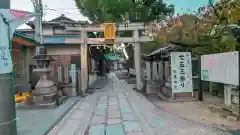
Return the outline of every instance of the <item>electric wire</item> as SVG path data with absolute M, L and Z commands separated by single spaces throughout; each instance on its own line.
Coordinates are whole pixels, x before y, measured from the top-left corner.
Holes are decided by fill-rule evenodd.
M 82 16 L 80 12 L 78 13 L 70 12 L 63 10 L 65 9 L 61 10 L 50 8 L 44 8 L 45 11 L 48 11 L 60 13 L 62 14 L 63 13 L 75 15 L 81 15 Z
M 74 15 L 84 16 L 80 13 L 75 13 L 66 11 L 65 12 L 63 7 L 61 11 L 59 7 L 59 9 L 55 8 L 57 9 L 53 8 L 46 8 L 45 6 L 44 10 L 46 11 L 46 14 L 56 14 L 54 13 L 59 14 Z M 142 26 L 142 24 L 137 24 L 133 26 L 139 27 L 137 26 Z M 126 22 L 126 27 L 128 27 L 128 25 Z M 47 12 L 50 11 L 52 12 Z

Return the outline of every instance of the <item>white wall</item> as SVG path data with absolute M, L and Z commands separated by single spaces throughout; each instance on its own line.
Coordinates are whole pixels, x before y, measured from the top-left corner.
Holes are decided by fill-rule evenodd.
M 53 28 L 51 27 L 43 27 L 43 35 L 53 35 Z

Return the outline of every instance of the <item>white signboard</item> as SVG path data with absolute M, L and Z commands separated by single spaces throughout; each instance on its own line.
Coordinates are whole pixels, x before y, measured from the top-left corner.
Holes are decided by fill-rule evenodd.
M 201 56 L 201 80 L 215 82 L 234 85 L 239 85 L 239 52 L 235 51 L 231 52 L 221 53 L 216 54 L 206 55 Z
M 191 57 L 191 53 L 189 52 L 172 52 L 171 55 L 171 68 L 172 86 L 172 92 L 174 93 L 191 92 L 193 93 L 192 78 L 192 68 Z

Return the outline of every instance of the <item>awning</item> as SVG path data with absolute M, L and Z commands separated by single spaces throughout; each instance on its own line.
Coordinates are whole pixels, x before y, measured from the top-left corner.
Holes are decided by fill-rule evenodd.
M 29 46 L 36 46 L 36 44 L 38 44 L 35 40 L 28 37 L 20 33 L 15 32 L 13 37 L 12 41 L 18 44 L 18 45 Z

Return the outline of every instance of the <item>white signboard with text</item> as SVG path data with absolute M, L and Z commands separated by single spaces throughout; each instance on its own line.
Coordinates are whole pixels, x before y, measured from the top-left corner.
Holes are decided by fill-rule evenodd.
M 215 54 L 205 55 L 201 56 L 201 80 L 215 82 L 234 85 L 239 85 L 239 52 L 237 51 L 232 51 L 234 52 L 219 53 Z
M 171 52 L 171 68 L 172 86 L 172 96 L 174 93 L 191 92 L 193 93 L 192 74 L 192 70 L 191 53 L 189 52 Z

